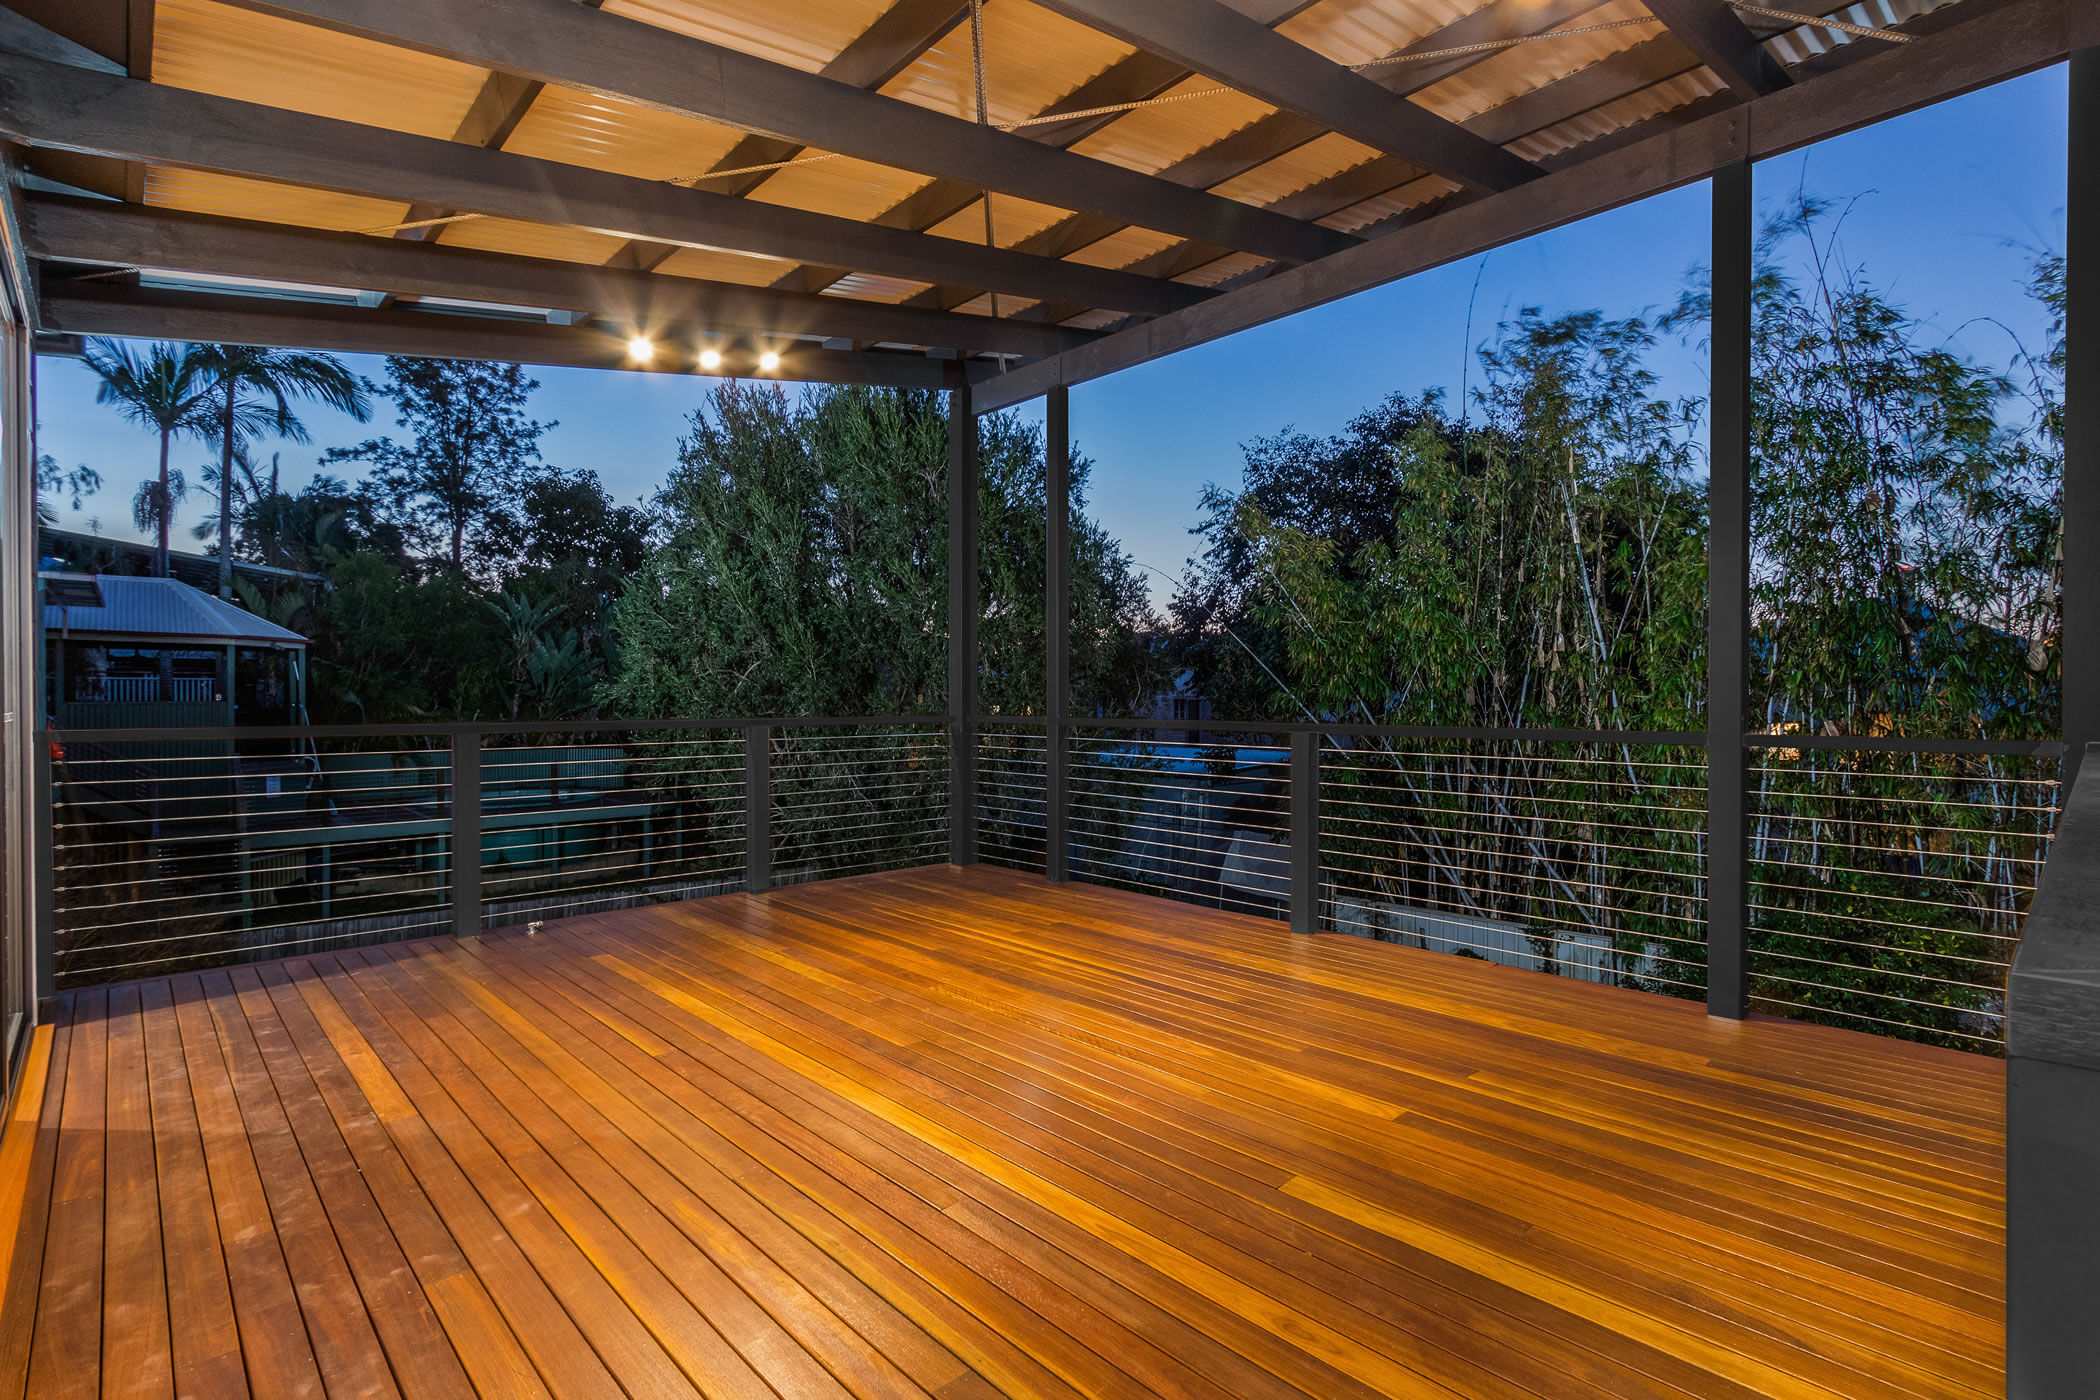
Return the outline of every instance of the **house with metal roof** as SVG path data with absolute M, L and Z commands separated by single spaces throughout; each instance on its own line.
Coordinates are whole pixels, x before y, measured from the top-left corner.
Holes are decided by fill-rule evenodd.
M 176 579 L 40 572 L 45 652 L 45 719 L 61 729 L 151 728 L 298 722 L 305 714 L 306 637 Z

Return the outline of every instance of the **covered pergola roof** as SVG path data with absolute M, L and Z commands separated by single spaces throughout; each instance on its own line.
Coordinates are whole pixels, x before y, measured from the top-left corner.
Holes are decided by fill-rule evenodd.
M 976 408 L 994 408 L 1375 285 L 2040 66 L 2100 40 L 2100 4 L 2080 0 L 1384 0 L 984 0 L 979 48 L 967 0 L 12 0 L 0 12 L 0 129 L 13 143 L 13 211 L 42 330 L 749 375 L 771 350 L 778 377 L 950 388 L 971 385 Z M 628 349 L 637 334 L 653 343 L 645 366 Z

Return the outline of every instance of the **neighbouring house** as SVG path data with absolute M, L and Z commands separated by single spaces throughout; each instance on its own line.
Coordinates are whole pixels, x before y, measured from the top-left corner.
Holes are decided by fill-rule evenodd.
M 176 579 L 39 572 L 45 647 L 45 722 L 62 730 L 300 724 L 306 718 L 306 637 Z

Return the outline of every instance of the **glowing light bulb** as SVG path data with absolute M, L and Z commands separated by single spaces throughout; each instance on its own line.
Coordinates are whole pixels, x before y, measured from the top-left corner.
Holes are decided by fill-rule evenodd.
M 719 371 L 723 364 L 723 356 L 719 350 L 711 347 L 700 350 L 698 358 L 698 364 L 702 370 L 710 372 Z
M 781 366 L 781 357 L 777 352 L 769 350 L 759 355 L 758 366 L 762 372 L 769 373 L 777 371 Z
M 627 346 L 627 352 L 630 359 L 639 362 L 646 362 L 652 359 L 654 354 L 654 344 L 648 337 L 638 335 L 629 339 Z

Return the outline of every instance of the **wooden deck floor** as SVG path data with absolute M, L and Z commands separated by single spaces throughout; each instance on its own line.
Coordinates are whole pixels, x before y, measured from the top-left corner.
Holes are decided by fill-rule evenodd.
M 988 869 L 937 868 L 564 921 L 539 934 L 395 945 L 75 994 L 53 1036 L 0 1340 L 0 1392 L 41 1396 L 825 1396 L 1533 1397 L 1539 1399 L 2002 1396 L 2002 1070 L 1997 1062 L 1792 1024 L 1713 1024 L 1694 1006 L 1337 936 L 1294 939 L 1271 923 Z

